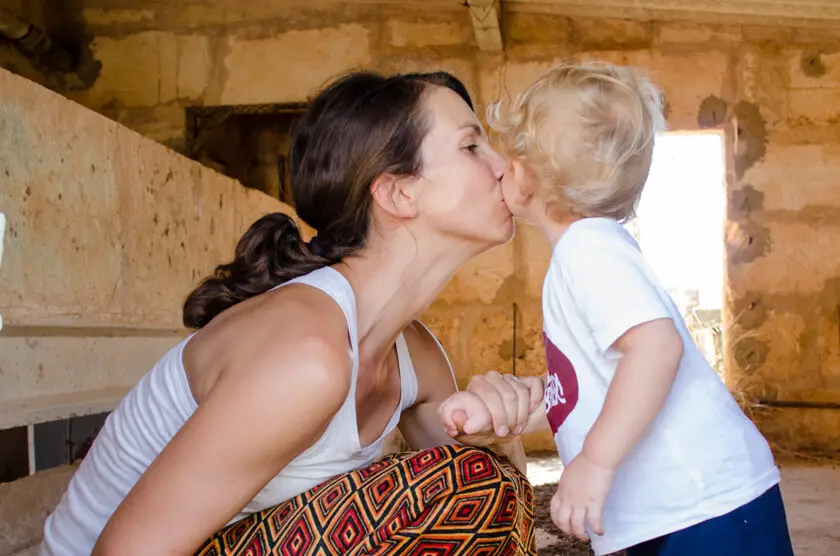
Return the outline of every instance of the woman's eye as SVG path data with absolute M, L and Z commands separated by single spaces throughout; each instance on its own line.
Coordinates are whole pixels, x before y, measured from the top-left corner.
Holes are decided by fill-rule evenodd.
M 474 144 L 470 144 L 472 145 L 465 146 L 464 149 L 471 153 L 476 153 L 474 152 L 478 149 L 478 145 Z

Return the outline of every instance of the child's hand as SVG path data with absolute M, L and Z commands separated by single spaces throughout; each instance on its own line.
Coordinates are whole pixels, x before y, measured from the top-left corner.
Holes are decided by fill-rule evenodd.
M 499 437 L 506 437 L 510 433 L 517 436 L 524 431 L 532 414 L 543 405 L 544 385 L 542 377 L 518 377 L 508 374 L 503 375 L 494 371 L 481 375 L 473 375 L 465 391 L 473 393 L 484 403 L 491 415 L 493 428 Z
M 461 391 L 450 395 L 440 406 L 438 412 L 445 430 L 452 438 L 464 434 L 469 435 L 485 432 L 492 432 L 492 417 L 486 405 L 476 394 L 466 391 Z
M 580 454 L 564 469 L 556 491 L 550 502 L 550 514 L 555 525 L 568 535 L 572 535 L 583 540 L 589 540 L 584 524 L 588 521 L 590 527 L 595 534 L 604 535 L 601 519 L 603 506 L 610 491 L 614 480 L 615 470 L 600 466 L 587 459 L 584 454 Z

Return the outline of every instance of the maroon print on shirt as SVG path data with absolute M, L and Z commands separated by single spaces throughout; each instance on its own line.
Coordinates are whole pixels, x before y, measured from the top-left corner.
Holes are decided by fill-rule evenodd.
M 547 335 L 543 332 L 543 339 L 545 347 L 548 371 L 546 383 L 544 400 L 547 417 L 554 435 L 559 429 L 576 406 L 579 398 L 579 389 L 576 374 L 573 366 L 569 359 L 551 342 Z

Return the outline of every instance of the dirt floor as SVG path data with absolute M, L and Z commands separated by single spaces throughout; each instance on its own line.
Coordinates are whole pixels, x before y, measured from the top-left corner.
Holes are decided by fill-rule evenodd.
M 834 464 L 815 465 L 798 462 L 779 463 L 782 471 L 782 489 L 796 556 L 840 556 L 840 465 Z M 528 475 L 534 487 L 537 503 L 537 545 L 540 556 L 589 556 L 593 554 L 587 544 L 565 536 L 551 524 L 548 507 L 555 485 L 562 471 L 562 465 L 557 457 L 530 457 Z

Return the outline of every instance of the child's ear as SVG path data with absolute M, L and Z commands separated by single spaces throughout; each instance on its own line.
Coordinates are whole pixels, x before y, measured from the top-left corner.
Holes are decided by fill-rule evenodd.
M 420 193 L 417 183 L 417 179 L 396 176 L 392 174 L 382 174 L 371 183 L 371 192 L 374 202 L 389 215 L 399 219 L 408 219 L 416 217 L 418 212 L 418 197 Z

